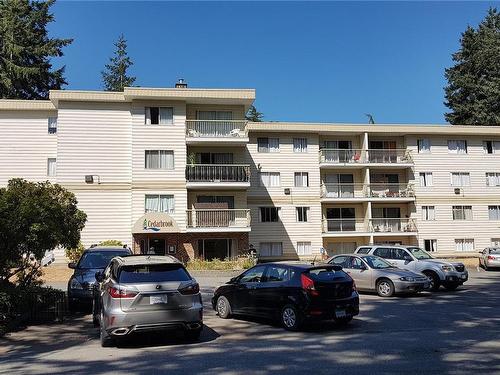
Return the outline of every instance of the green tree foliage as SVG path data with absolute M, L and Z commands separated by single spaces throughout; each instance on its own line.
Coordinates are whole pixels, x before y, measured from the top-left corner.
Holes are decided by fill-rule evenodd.
M 253 105 L 252 105 L 247 112 L 246 116 L 246 120 L 253 122 L 262 122 L 263 115 L 261 112 L 257 111 L 256 107 Z
M 49 38 L 46 25 L 55 20 L 49 8 L 54 4 L 54 0 L 42 1 L 16 0 L 0 0 L 0 98 L 15 99 L 48 99 L 49 90 L 59 89 L 66 84 L 64 76 L 64 67 L 53 71 L 50 58 L 63 56 L 62 48 L 72 43 L 72 39 L 63 39 Z
M 98 244 L 101 246 L 123 246 L 123 243 L 121 241 L 117 240 L 104 240 L 106 241 L 102 241 Z
M 133 63 L 127 53 L 127 43 L 122 33 L 115 45 L 116 49 L 113 57 L 110 58 L 110 63 L 105 65 L 105 69 L 102 73 L 103 84 L 106 91 L 123 91 L 124 87 L 129 87 L 133 85 L 137 77 L 129 76 L 127 74 L 128 68 L 133 65 Z
M 41 259 L 47 250 L 51 250 L 58 246 L 72 248 L 78 245 L 80 238 L 80 233 L 86 223 L 86 214 L 77 208 L 77 202 L 74 194 L 68 191 L 59 185 L 46 182 L 31 182 L 21 179 L 11 179 L 6 188 L 0 188 L 0 284 L 6 284 L 13 275 L 23 275 L 24 271 L 33 266 L 33 260 Z
M 445 114 L 446 120 L 453 124 L 478 125 L 500 125 L 500 13 L 494 8 L 490 8 L 486 17 L 476 29 L 469 26 L 462 35 L 460 50 L 452 55 L 455 66 L 446 69 L 445 75 L 448 81 L 448 85 L 445 89 L 446 104 L 452 111 Z
M 85 250 L 84 246 L 80 241 L 76 247 L 66 248 L 65 253 L 66 257 L 72 262 L 76 262 L 78 261 Z

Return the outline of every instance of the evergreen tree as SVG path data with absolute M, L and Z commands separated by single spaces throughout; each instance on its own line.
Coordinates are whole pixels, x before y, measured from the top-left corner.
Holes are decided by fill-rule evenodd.
M 445 89 L 446 105 L 453 111 L 445 114 L 446 120 L 453 124 L 478 125 L 500 125 L 500 13 L 494 8 L 490 8 L 486 17 L 476 29 L 469 26 L 462 35 L 460 50 L 452 55 L 453 59 L 456 63 L 453 67 L 446 69 L 445 75 L 448 81 L 448 85 Z
M 49 11 L 55 0 L 41 1 L 19 0 L 0 0 L 0 98 L 17 99 L 47 99 L 50 89 L 60 89 L 66 82 L 63 76 L 64 68 L 53 70 L 49 58 L 63 56 L 62 47 L 70 44 L 73 40 L 67 39 L 48 38 L 47 24 L 55 20 Z
M 252 105 L 247 112 L 246 116 L 246 120 L 253 122 L 262 122 L 263 115 L 261 112 L 257 111 L 256 107 L 253 105 Z
M 127 43 L 122 33 L 115 44 L 116 48 L 114 55 L 110 60 L 110 63 L 105 65 L 105 69 L 102 73 L 103 84 L 106 91 L 123 91 L 124 87 L 129 87 L 133 85 L 137 77 L 129 76 L 127 74 L 128 68 L 133 65 L 133 63 L 127 53 Z

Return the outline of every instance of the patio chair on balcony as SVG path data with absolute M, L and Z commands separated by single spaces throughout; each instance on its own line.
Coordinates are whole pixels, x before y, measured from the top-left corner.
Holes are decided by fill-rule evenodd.
M 198 131 L 197 131 L 194 129 L 189 129 L 188 132 L 189 137 L 199 137 L 199 135 Z
M 238 129 L 233 129 L 230 131 L 230 135 L 233 137 L 239 137 L 240 135 L 240 130 Z

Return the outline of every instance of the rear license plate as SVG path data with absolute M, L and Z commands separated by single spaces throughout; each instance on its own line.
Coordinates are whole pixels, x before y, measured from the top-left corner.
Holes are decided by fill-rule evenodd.
M 150 296 L 150 304 L 166 304 L 167 302 L 167 296 L 165 293 L 164 295 L 154 296 Z
M 346 310 L 342 309 L 339 309 L 335 310 L 335 317 L 338 318 L 343 318 L 347 316 Z

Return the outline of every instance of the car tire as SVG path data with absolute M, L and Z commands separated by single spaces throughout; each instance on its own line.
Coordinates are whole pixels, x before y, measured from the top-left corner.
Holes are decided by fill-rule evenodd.
M 438 291 L 441 284 L 441 282 L 438 276 L 435 272 L 431 271 L 423 271 L 422 273 L 430 279 L 430 285 L 429 290 L 433 292 Z
M 395 290 L 394 285 L 392 281 L 388 279 L 382 279 L 377 282 L 376 288 L 377 294 L 381 297 L 392 297 L 394 294 Z
M 457 289 L 460 284 L 454 283 L 450 284 L 445 284 L 444 287 L 449 291 L 453 291 Z
M 232 313 L 231 306 L 228 299 L 224 296 L 220 296 L 217 300 L 216 305 L 216 310 L 219 317 L 223 319 L 227 319 L 231 317 Z
M 185 332 L 185 339 L 191 342 L 198 341 L 200 337 L 202 330 L 202 328 L 194 330 L 189 330 Z
M 338 318 L 334 318 L 334 322 L 338 325 L 340 326 L 344 326 L 351 322 L 353 318 L 353 316 L 349 316 L 351 317 Z
M 302 316 L 296 306 L 290 304 L 284 306 L 281 312 L 280 319 L 282 326 L 287 330 L 294 331 L 298 331 L 302 324 Z

